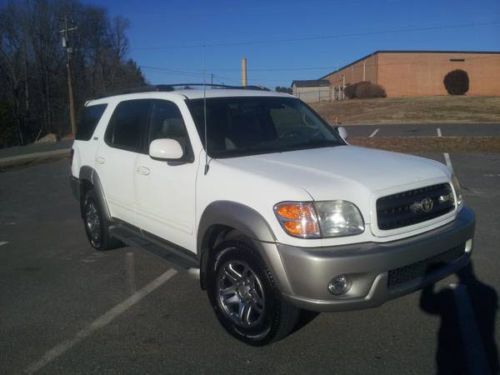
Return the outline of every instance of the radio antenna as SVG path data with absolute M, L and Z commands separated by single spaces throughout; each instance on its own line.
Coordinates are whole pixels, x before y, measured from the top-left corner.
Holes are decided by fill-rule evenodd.
M 206 69 L 205 44 L 203 44 L 203 99 L 204 121 L 204 129 L 205 157 L 205 161 L 204 174 L 206 175 L 207 174 L 209 169 L 208 150 L 208 137 L 207 118 L 207 114 L 206 91 Z

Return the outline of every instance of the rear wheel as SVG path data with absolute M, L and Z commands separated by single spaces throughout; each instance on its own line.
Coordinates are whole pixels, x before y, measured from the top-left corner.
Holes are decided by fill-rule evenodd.
M 269 270 L 261 259 L 252 248 L 242 241 L 226 241 L 219 245 L 209 270 L 207 290 L 212 306 L 219 321 L 228 332 L 239 340 L 251 345 L 260 346 L 282 339 L 292 331 L 297 322 L 300 310 L 283 300 Z
M 109 223 L 104 214 L 98 198 L 94 190 L 90 190 L 86 193 L 82 207 L 82 215 L 85 227 L 86 234 L 91 246 L 98 250 L 106 250 L 115 248 L 121 246 L 121 242 L 110 236 L 109 231 Z

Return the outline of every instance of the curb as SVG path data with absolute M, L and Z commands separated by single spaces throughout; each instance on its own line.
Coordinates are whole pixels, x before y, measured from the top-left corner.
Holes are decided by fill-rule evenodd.
M 10 157 L 0 158 L 0 168 L 10 167 L 21 164 L 24 164 L 45 159 L 62 158 L 70 155 L 70 149 L 62 149 L 58 150 L 32 153 L 24 155 L 19 155 Z

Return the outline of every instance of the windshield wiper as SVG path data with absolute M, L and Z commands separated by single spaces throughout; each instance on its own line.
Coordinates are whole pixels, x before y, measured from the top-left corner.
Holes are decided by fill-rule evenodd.
M 321 140 L 309 140 L 308 142 L 301 144 L 305 147 L 313 147 L 318 146 L 316 147 L 334 146 L 338 146 L 342 144 L 337 141 L 338 140 L 328 140 L 325 139 Z

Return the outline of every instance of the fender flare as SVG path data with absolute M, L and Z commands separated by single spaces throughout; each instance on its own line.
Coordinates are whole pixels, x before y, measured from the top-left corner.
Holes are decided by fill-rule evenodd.
M 88 181 L 94 188 L 99 200 L 99 202 L 108 221 L 111 221 L 111 216 L 105 197 L 101 182 L 97 172 L 95 169 L 89 166 L 81 167 L 79 176 L 80 188 L 81 204 L 83 204 L 84 197 L 82 193 L 83 185 L 84 181 Z
M 207 269 L 209 262 L 210 250 L 207 246 L 211 236 L 211 228 L 221 225 L 233 228 L 237 230 L 249 238 L 257 252 L 270 269 L 278 285 L 279 289 L 283 292 L 289 292 L 291 289 L 281 258 L 276 247 L 277 239 L 268 223 L 262 215 L 252 208 L 242 204 L 230 201 L 215 201 L 207 206 L 201 217 L 198 228 L 197 237 L 197 253 L 200 260 L 200 285 L 202 289 L 206 289 L 207 277 Z
M 210 228 L 214 225 L 222 225 L 234 228 L 251 239 L 266 242 L 276 242 L 276 238 L 272 230 L 266 220 L 254 209 L 240 203 L 229 201 L 215 201 L 208 205 L 201 216 L 198 227 L 197 238 L 197 252 L 199 255 L 205 250 L 206 236 Z

